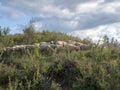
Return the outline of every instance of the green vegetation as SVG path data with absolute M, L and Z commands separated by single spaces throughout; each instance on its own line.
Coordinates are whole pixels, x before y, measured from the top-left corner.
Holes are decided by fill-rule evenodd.
M 72 40 L 78 41 L 89 44 L 93 47 L 89 50 L 83 51 L 71 51 L 66 47 L 60 50 L 54 50 L 53 52 L 49 51 L 48 53 L 41 53 L 37 47 L 32 50 L 28 49 L 23 53 L 13 51 L 9 52 L 1 50 L 0 51 L 0 90 L 120 90 L 120 49 L 117 41 L 113 39 L 111 40 L 106 36 L 103 38 L 104 40 L 103 44 L 95 44 L 90 40 L 89 39 L 81 40 L 78 38 L 70 36 L 68 36 L 65 34 L 61 33 L 44 31 L 42 32 L 35 32 L 34 28 L 29 27 L 25 29 L 23 34 L 19 34 L 11 35 L 7 33 L 8 34 L 1 34 L 0 37 L 0 48 L 4 48 L 4 47 L 23 44 L 27 44 L 38 43 L 42 41 L 50 41 L 65 40 L 63 41 Z

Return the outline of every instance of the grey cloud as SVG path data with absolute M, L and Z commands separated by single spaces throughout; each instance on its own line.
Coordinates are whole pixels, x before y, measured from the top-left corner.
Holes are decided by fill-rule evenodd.
M 75 11 L 76 5 L 84 3 L 89 2 L 87 3 L 92 2 L 101 1 L 99 0 L 63 0 L 0 0 L 0 12 L 1 10 L 0 17 L 4 17 L 4 16 L 8 18 L 17 16 L 15 15 L 18 15 L 18 17 L 24 16 L 24 14 L 27 18 L 27 16 L 31 17 L 33 16 L 36 22 L 41 22 L 42 24 L 41 30 L 42 29 L 48 29 L 52 31 L 57 31 L 68 32 L 73 31 L 79 29 L 87 29 L 96 27 L 100 25 L 109 24 L 113 23 L 120 22 L 120 16 L 119 18 L 120 13 L 117 13 L 101 12 L 101 9 L 104 9 L 108 3 L 118 1 L 119 3 L 119 0 L 104 0 L 104 2 L 99 4 L 99 5 L 95 7 L 96 9 L 97 7 L 98 9 L 92 12 L 79 13 Z M 52 10 L 50 11 L 49 9 L 51 8 Z M 65 9 L 66 9 L 66 11 L 62 11 Z M 102 8 L 98 8 L 99 7 L 103 7 Z M 119 10 L 120 9 L 116 10 L 119 11 Z M 50 6 L 52 7 L 47 7 Z M 48 10 L 45 9 L 47 8 Z
M 96 27 L 100 25 L 107 25 L 113 23 L 120 22 L 120 20 L 119 16 L 112 14 L 102 13 L 98 13 L 96 14 L 92 14 L 80 15 L 76 15 L 74 18 L 70 19 L 61 19 L 57 17 L 44 18 L 36 17 L 33 19 L 38 22 L 42 22 L 44 27 L 41 28 L 44 29 L 49 29 L 54 31 L 55 30 L 64 32 L 68 32 L 76 30 L 85 29 L 83 30 Z M 73 27 L 70 22 L 73 21 L 78 22 L 77 26 L 73 28 L 71 27 Z M 77 19 L 75 18 L 78 17 Z
M 51 18 L 47 17 L 49 18 L 37 17 L 35 17 L 33 18 L 34 22 L 41 22 L 43 27 L 40 28 L 40 30 L 44 30 L 55 31 L 68 32 L 69 31 L 67 27 L 66 26 L 65 27 L 63 23 L 69 20 L 69 19 L 64 20 L 66 19 L 61 19 L 57 17 L 49 17 Z
M 99 13 L 95 14 L 89 14 L 82 16 L 81 17 L 79 21 L 80 22 L 79 25 L 77 29 L 87 29 L 96 27 L 100 25 L 105 25 L 113 23 L 120 22 L 120 18 L 119 15 L 112 14 L 102 13 Z M 82 18 L 82 22 L 81 20 Z
M 20 12 L 13 8 L 5 6 L 0 5 L 0 13 L 1 11 L 0 16 L 3 17 L 4 17 L 8 19 L 14 19 L 20 17 L 18 16 L 23 16 L 25 14 L 21 12 Z
M 120 0 L 104 0 L 105 3 L 114 2 L 115 2 Z
M 66 8 L 66 7 L 72 10 L 74 10 L 74 9 L 76 6 L 77 5 L 81 3 L 86 3 L 84 2 L 93 1 L 91 0 L 71 0 L 67 1 L 63 0 L 55 0 L 54 5 L 59 6 L 62 8 Z M 92 0 L 94 1 L 96 0 Z
M 55 6 L 57 9 L 57 7 L 61 9 L 67 8 L 68 9 L 71 11 L 74 11 L 75 8 L 78 4 L 83 3 L 90 1 L 97 1 L 95 0 L 71 0 L 67 1 L 63 0 L 0 0 L 0 2 L 1 2 L 3 6 L 11 7 L 16 9 L 20 12 L 24 12 L 25 14 L 29 15 L 33 14 L 31 15 L 36 15 L 40 13 L 41 13 L 45 12 L 41 10 L 44 8 L 42 7 L 50 5 L 52 6 Z

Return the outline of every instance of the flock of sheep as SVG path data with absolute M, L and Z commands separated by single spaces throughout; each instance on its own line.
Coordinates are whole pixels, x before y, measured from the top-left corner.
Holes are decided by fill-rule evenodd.
M 31 49 L 37 47 L 41 50 L 39 51 L 49 50 L 47 49 L 51 50 L 55 50 L 53 49 L 69 46 L 67 47 L 73 48 L 71 49 L 76 51 L 81 50 L 89 50 L 90 49 L 90 45 L 85 44 L 71 40 L 67 40 L 69 41 L 58 41 L 54 42 L 56 41 L 45 42 L 35 43 L 31 45 L 16 45 L 12 47 L 6 47 L 2 50 L 7 51 L 15 51 L 19 50 L 23 51 L 28 48 L 29 49 Z

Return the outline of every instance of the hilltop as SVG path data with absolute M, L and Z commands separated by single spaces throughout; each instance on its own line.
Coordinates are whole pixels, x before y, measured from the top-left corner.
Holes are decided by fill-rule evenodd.
M 120 48 L 118 47 L 118 43 L 113 39 L 114 40 L 109 40 L 109 39 L 106 35 L 103 39 L 103 43 L 102 44 L 96 43 L 97 44 L 93 43 L 90 39 L 86 39 L 82 40 L 80 38 L 69 36 L 63 33 L 57 32 L 48 32 L 50 31 L 36 32 L 33 28 L 29 27 L 24 30 L 23 29 L 23 34 L 15 34 L 13 35 L 5 33 L 2 32 L 0 38 L 0 48 L 2 48 L 0 51 L 0 90 L 119 90 L 120 88 L 120 72 L 119 74 L 120 66 L 119 68 L 120 62 Z

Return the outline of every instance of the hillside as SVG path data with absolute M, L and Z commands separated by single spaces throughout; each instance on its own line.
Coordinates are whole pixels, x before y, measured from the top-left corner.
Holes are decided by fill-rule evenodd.
M 119 90 L 120 88 L 120 49 L 117 45 L 117 42 L 113 39 L 114 40 L 109 40 L 105 35 L 104 40 L 105 41 L 101 44 L 97 43 L 97 44 L 94 43 L 89 39 L 80 40 L 79 38 L 75 37 L 69 36 L 65 34 L 57 32 L 50 32 L 46 31 L 40 32 L 36 32 L 32 29 L 31 31 L 31 28 L 26 28 L 23 34 L 14 34 L 16 35 L 6 34 L 8 35 L 1 34 L 0 39 L 0 49 L 1 47 L 0 54 L 0 90 Z M 53 49 L 49 48 L 50 44 L 56 47 L 60 45 L 61 43 L 62 41 L 62 47 Z M 71 42 L 75 42 L 75 44 L 68 44 Z M 87 45 L 91 47 L 86 49 Z M 47 44 L 42 44 L 40 43 L 45 43 Z M 21 50 L 25 50 L 23 51 L 21 53 Z M 45 47 L 45 45 L 49 45 L 47 46 Z M 25 47 L 25 49 L 22 48 Z

